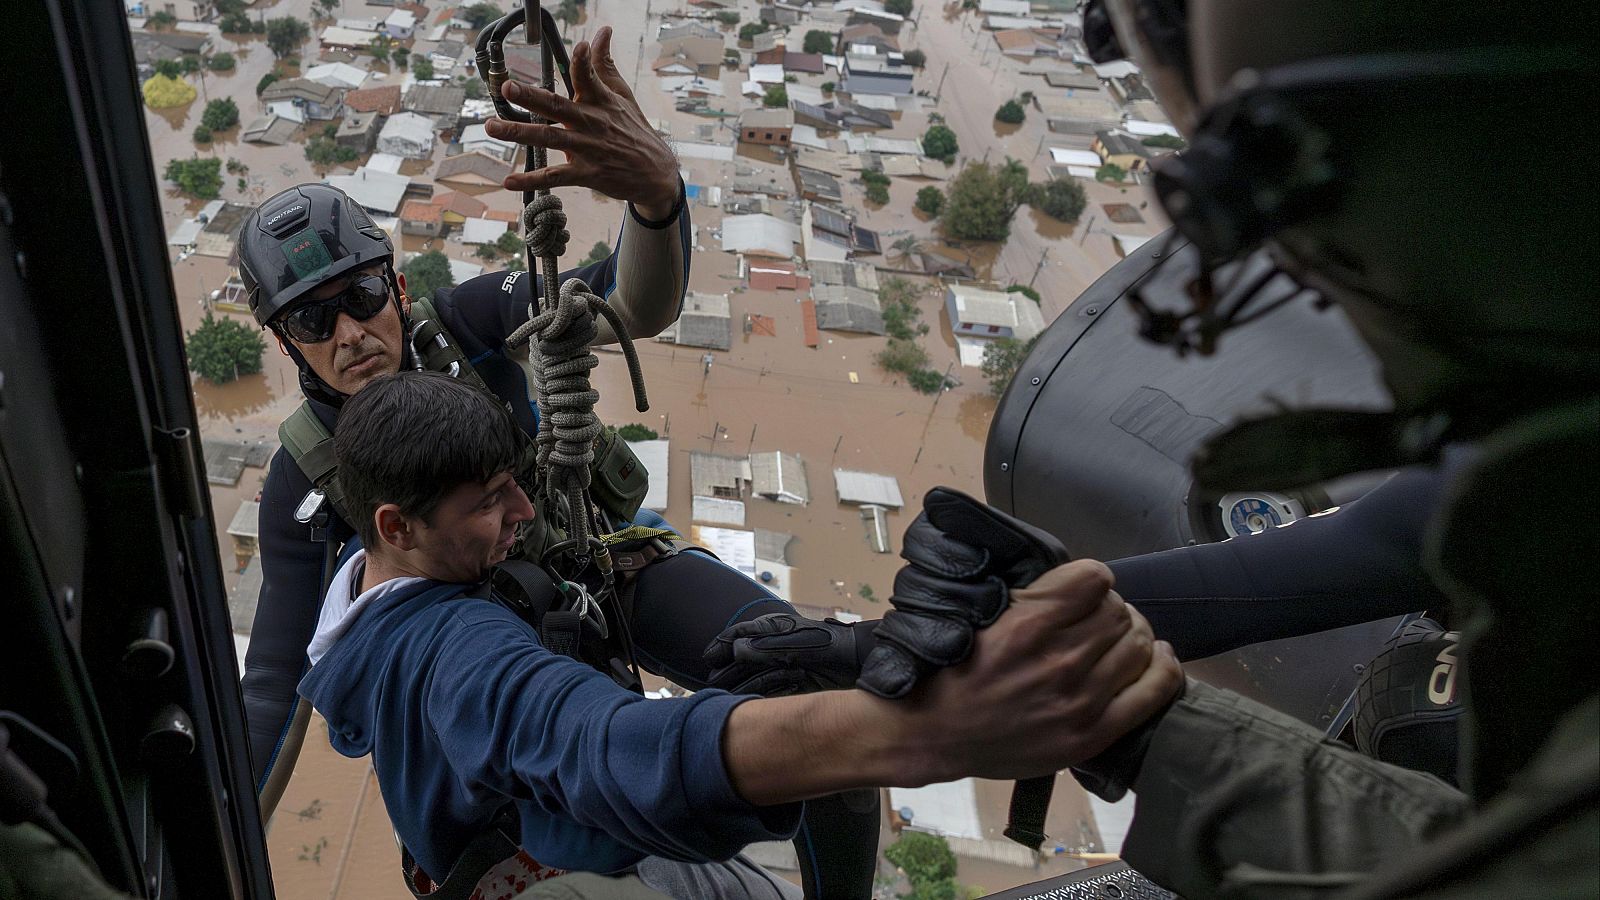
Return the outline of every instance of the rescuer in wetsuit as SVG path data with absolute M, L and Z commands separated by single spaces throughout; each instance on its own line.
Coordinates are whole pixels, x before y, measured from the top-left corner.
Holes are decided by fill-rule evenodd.
M 353 201 L 332 187 L 306 184 L 267 200 L 243 226 L 239 244 L 241 269 L 258 322 L 273 331 L 299 368 L 302 389 L 313 413 L 331 433 L 343 401 L 373 378 L 412 363 L 405 278 L 396 272 L 390 240 Z M 592 66 L 589 84 L 605 84 L 579 99 L 588 127 L 607 132 L 607 154 L 574 156 L 561 174 L 627 202 L 627 211 L 611 258 L 562 274 L 581 278 L 616 308 L 634 337 L 651 336 L 676 319 L 689 275 L 689 212 L 672 153 L 643 118 L 608 54 L 610 29 L 601 29 L 592 51 L 586 41 L 573 48 L 573 66 Z M 315 628 L 321 596 L 324 547 L 294 515 L 313 483 L 284 449 L 271 462 L 261 499 L 260 546 L 264 578 L 242 680 L 257 789 L 267 784 L 296 710 L 295 688 L 306 667 L 305 650 Z M 633 628 L 639 660 L 646 668 L 689 688 L 704 687 L 707 671 L 700 649 L 731 623 L 788 607 L 787 603 L 712 557 L 691 550 L 650 564 L 637 580 Z M 476 278 L 430 297 L 445 328 L 490 390 L 502 399 L 527 433 L 536 431 L 536 415 L 522 370 L 501 348 L 506 335 L 526 319 L 533 275 L 504 271 Z M 876 855 L 876 794 L 813 800 L 797 843 L 804 874 L 819 896 L 845 896 L 869 886 Z M 286 253 L 284 241 L 308 231 L 327 253 L 303 273 Z M 324 535 L 341 544 L 354 533 L 335 511 Z M 526 87 L 518 102 L 536 103 L 542 93 Z M 615 340 L 602 319 L 600 341 Z
M 1198 249 L 1209 274 L 1263 245 L 1284 273 L 1343 307 L 1379 359 L 1396 404 L 1393 412 L 1300 411 L 1242 424 L 1211 440 L 1194 465 L 1206 490 L 1264 482 L 1292 486 L 1357 470 L 1436 462 L 1449 443 L 1471 443 L 1478 455 L 1452 473 L 1422 533 L 1423 569 L 1449 605 L 1462 637 L 1450 676 L 1464 698 L 1462 792 L 1428 776 L 1368 759 L 1263 706 L 1195 681 L 1171 707 L 1077 772 L 1105 800 L 1135 792 L 1138 806 L 1122 855 L 1127 862 L 1185 897 L 1581 897 L 1600 890 L 1600 688 L 1591 659 L 1600 612 L 1594 601 L 1600 487 L 1600 316 L 1588 254 L 1571 252 L 1567 236 L 1593 232 L 1595 213 L 1583 140 L 1562 140 L 1537 171 L 1502 164 L 1505 133 L 1558 130 L 1598 82 L 1594 11 L 1532 7 L 1479 4 L 1434 16 L 1393 4 L 1176 3 L 1169 0 L 1107 0 L 1115 38 L 1136 60 L 1191 146 L 1154 166 L 1154 185 L 1178 231 Z M 1190 350 L 1212 345 L 1236 312 L 1208 307 L 1210 284 L 1202 280 L 1151 310 L 1146 334 Z

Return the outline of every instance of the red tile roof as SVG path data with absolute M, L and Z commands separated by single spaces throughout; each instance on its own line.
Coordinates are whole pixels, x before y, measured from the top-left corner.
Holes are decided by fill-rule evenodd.
M 401 89 L 398 84 L 352 91 L 345 94 L 344 103 L 347 108 L 356 112 L 376 112 L 383 115 L 390 115 L 399 111 L 401 103 Z
M 432 202 L 447 211 L 466 217 L 481 217 L 487 208 L 485 203 L 469 195 L 456 191 L 434 196 Z
M 442 209 L 439 205 L 416 200 L 406 201 L 398 216 L 402 222 L 410 222 L 439 223 L 442 219 Z

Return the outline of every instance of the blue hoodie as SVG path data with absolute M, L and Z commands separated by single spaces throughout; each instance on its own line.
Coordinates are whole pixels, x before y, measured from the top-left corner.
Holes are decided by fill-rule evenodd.
M 301 682 L 299 690 L 327 720 L 333 748 L 352 759 L 371 754 L 388 814 L 400 838 L 426 872 L 443 877 L 466 846 L 508 801 L 520 815 L 522 848 L 545 866 L 605 873 L 625 869 L 649 854 L 695 863 L 730 858 L 751 842 L 788 839 L 798 826 L 802 804 L 755 807 L 734 793 L 721 756 L 722 732 L 733 707 L 750 698 L 707 689 L 685 699 L 649 700 L 629 692 L 584 663 L 544 650 L 533 630 L 505 608 L 486 600 L 464 597 L 461 586 L 424 581 L 372 599 Z

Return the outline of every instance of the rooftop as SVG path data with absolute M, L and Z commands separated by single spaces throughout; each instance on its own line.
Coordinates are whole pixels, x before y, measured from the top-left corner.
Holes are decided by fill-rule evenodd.
M 897 479 L 889 475 L 834 468 L 833 473 L 836 485 L 837 496 L 840 502 L 852 504 L 874 504 L 900 509 L 904 504 Z
M 400 211 L 399 218 L 404 222 L 418 222 L 430 224 L 439 224 L 442 220 L 442 210 L 440 206 L 434 203 L 417 200 L 411 200 L 406 202 Z
M 810 498 L 804 463 L 798 455 L 779 451 L 770 451 L 750 454 L 749 461 L 753 493 L 776 501 L 804 505 L 808 503 Z
M 368 88 L 351 91 L 345 95 L 344 102 L 347 109 L 358 112 L 376 112 L 383 115 L 389 115 L 399 111 L 401 102 L 401 87 L 397 85 L 387 85 L 387 86 Z

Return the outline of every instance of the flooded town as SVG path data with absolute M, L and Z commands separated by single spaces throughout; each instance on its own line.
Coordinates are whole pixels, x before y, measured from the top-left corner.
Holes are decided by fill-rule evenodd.
M 610 26 L 612 53 L 642 112 L 676 154 L 691 223 L 688 295 L 680 321 L 637 346 L 651 402 L 647 413 L 635 412 L 622 354 L 603 347 L 594 377 L 602 421 L 627 431 L 651 477 L 649 509 L 809 615 L 851 622 L 882 617 L 901 561 L 899 540 L 930 489 L 943 485 L 981 497 L 985 442 L 999 395 L 1022 353 L 1099 276 L 1167 226 L 1144 177 L 1148 162 L 1182 143 L 1131 63 L 1091 64 L 1076 0 L 565 0 L 550 6 L 570 48 Z M 485 131 L 493 112 L 472 53 L 478 29 L 510 10 L 504 3 L 373 3 L 313 0 L 126 0 L 147 103 L 145 122 L 158 175 L 174 283 L 187 332 L 227 319 L 257 330 L 243 297 L 235 241 L 246 214 L 293 184 L 321 181 L 344 190 L 395 238 L 397 269 L 443 254 L 449 285 L 521 265 L 520 194 L 501 187 L 528 152 Z M 1115 854 L 1130 811 L 1091 800 L 1070 777 L 1060 777 L 1039 853 L 1002 838 L 1011 784 L 973 779 L 914 790 L 884 790 L 878 891 L 895 897 L 906 884 L 882 852 L 911 830 L 942 836 L 956 855 L 958 883 L 988 893 L 1077 869 Z M 394 837 L 368 760 L 340 757 L 315 718 L 267 836 L 277 897 L 293 900 L 404 897 Z M 193 382 L 241 669 L 262 582 L 256 511 L 281 424 L 303 400 L 296 364 L 267 332 L 259 370 L 218 381 L 196 374 Z M 563 267 L 612 252 L 628 212 L 624 203 L 586 189 L 558 189 L 572 233 Z M 792 845 L 754 846 L 751 857 L 797 884 L 801 878 Z M 996 223 L 978 222 L 984 183 L 1011 194 Z M 521 32 L 507 41 L 511 78 L 536 78 L 538 57 L 512 48 Z M 186 178 L 184 163 L 216 161 L 213 183 Z

